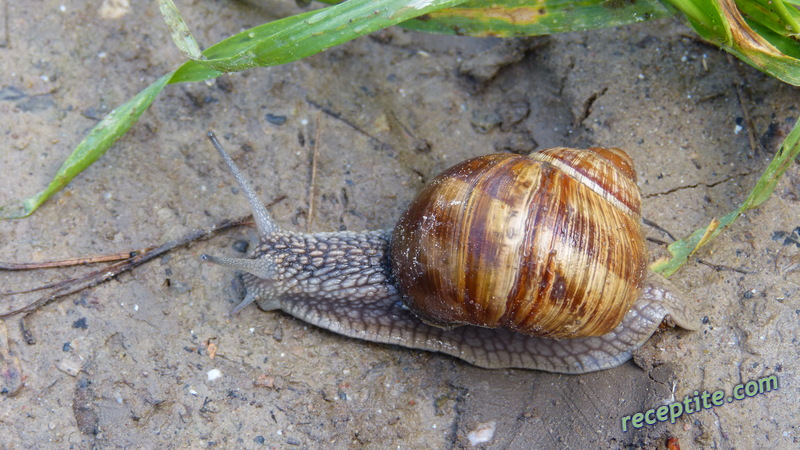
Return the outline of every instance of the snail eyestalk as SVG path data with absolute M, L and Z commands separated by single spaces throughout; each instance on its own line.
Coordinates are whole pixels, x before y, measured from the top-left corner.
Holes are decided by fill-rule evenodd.
M 237 181 L 237 182 L 244 193 L 250 205 L 255 222 L 262 238 L 270 234 L 279 230 L 278 226 L 273 220 L 243 175 L 217 139 L 213 131 L 208 131 L 207 135 L 211 142 L 220 154 Z
M 248 273 L 262 280 L 266 283 L 275 279 L 276 275 L 275 265 L 267 258 L 252 259 L 217 257 L 206 254 L 202 254 L 200 259 L 219 265 L 243 271 Z M 249 290 L 244 299 L 230 312 L 231 316 L 236 314 L 261 296 L 263 296 L 263 292 L 255 290 Z
M 240 270 L 251 274 L 262 279 L 272 279 L 275 275 L 275 265 L 265 258 L 253 259 L 218 257 L 206 254 L 202 254 L 201 259 L 211 262 L 215 264 Z

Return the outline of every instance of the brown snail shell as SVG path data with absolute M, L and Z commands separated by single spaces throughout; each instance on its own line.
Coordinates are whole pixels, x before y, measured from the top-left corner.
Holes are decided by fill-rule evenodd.
M 509 154 L 493 154 L 470 159 L 447 170 L 427 185 L 401 218 L 392 235 L 391 256 L 393 273 L 404 303 L 425 322 L 448 328 L 465 324 L 493 328 L 506 328 L 519 333 L 558 338 L 596 336 L 613 331 L 640 294 L 646 270 L 646 249 L 641 227 L 640 197 L 630 157 L 621 149 L 592 148 L 588 149 L 555 148 L 525 156 Z
M 271 217 L 211 131 L 209 136 L 248 199 L 261 238 L 250 258 L 231 258 L 203 255 L 202 259 L 240 270 L 247 294 L 231 313 L 236 313 L 254 301 L 263 310 L 279 310 L 324 329 L 359 339 L 445 353 L 485 368 L 516 367 L 566 373 L 582 373 L 613 367 L 627 361 L 669 315 L 681 328 L 697 329 L 685 301 L 672 293 L 663 279 L 645 274 L 645 254 L 640 225 L 640 199 L 630 158 L 622 150 L 594 148 L 589 151 L 555 148 L 527 156 L 495 155 L 473 159 L 449 169 L 422 192 L 394 230 L 305 234 L 282 230 Z M 443 305 L 430 307 L 431 300 L 447 297 Z M 450 275 L 460 267 L 467 268 L 466 275 Z M 448 223 L 452 219 L 468 222 L 466 227 Z M 450 217 L 439 219 L 440 211 Z

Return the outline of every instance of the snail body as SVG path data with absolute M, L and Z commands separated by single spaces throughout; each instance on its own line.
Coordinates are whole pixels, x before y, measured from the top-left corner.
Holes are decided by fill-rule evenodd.
M 646 251 L 640 224 L 640 197 L 631 160 L 623 150 L 598 148 L 585 150 L 555 148 L 525 156 L 505 154 L 489 155 L 465 161 L 439 175 L 420 193 L 393 230 L 303 234 L 279 229 L 228 155 L 210 132 L 209 136 L 247 196 L 261 237 L 250 259 L 202 256 L 212 262 L 241 270 L 247 293 L 233 314 L 255 301 L 264 311 L 277 309 L 333 332 L 365 340 L 446 353 L 486 368 L 516 367 L 566 373 L 582 373 L 615 366 L 629 359 L 632 351 L 644 343 L 668 314 L 682 328 L 694 329 L 684 302 L 672 294 L 657 277 L 646 277 Z

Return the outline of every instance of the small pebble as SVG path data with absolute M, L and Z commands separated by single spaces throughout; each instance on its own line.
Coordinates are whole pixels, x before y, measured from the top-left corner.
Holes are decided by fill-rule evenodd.
M 57 364 L 57 369 L 71 376 L 75 377 L 81 372 L 81 367 L 80 363 L 70 360 L 64 359 L 66 360 L 60 360 Z
M 269 122 L 276 125 L 283 125 L 287 120 L 287 116 L 275 115 L 268 113 L 265 115 L 265 119 Z
M 474 429 L 468 433 L 467 438 L 469 441 L 471 446 L 475 446 L 479 444 L 488 442 L 492 440 L 496 427 L 496 421 L 490 421 L 492 422 L 478 423 Z

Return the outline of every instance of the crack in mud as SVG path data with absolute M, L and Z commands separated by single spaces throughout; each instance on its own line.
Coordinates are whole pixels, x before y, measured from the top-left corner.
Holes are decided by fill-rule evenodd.
M 672 194 L 689 189 L 695 189 L 701 187 L 712 188 L 725 183 L 753 175 L 757 172 L 748 172 L 729 176 L 721 180 L 710 183 L 704 183 L 702 182 L 693 184 L 674 187 L 666 191 L 645 195 L 643 195 L 643 198 L 655 198 Z

